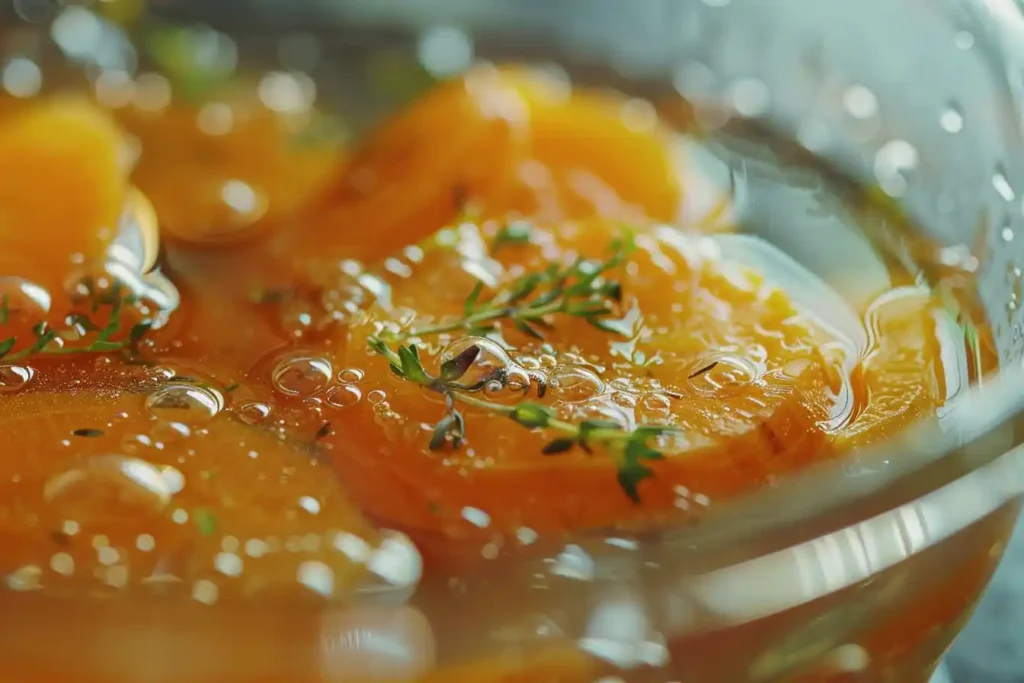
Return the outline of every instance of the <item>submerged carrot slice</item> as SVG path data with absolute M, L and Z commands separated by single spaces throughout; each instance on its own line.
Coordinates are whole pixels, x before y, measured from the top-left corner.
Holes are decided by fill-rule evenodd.
M 107 114 L 82 99 L 54 98 L 21 108 L 0 122 L 0 168 L 6 169 L 0 188 L 0 270 L 5 275 L 17 275 L 53 291 L 61 290 L 70 271 L 84 262 L 100 261 L 115 235 L 127 187 L 122 133 Z
M 336 464 L 357 502 L 373 516 L 401 526 L 453 537 L 490 538 L 520 529 L 538 532 L 635 525 L 768 483 L 775 476 L 820 458 L 830 449 L 818 424 L 828 415 L 825 362 L 816 349 L 826 335 L 799 314 L 785 294 L 745 267 L 719 259 L 709 238 L 686 237 L 668 228 L 639 233 L 636 253 L 607 276 L 619 280 L 624 296 L 617 323 L 624 335 L 595 329 L 579 316 L 555 314 L 542 342 L 500 322 L 500 334 L 516 349 L 508 355 L 476 337 L 472 341 L 489 349 L 481 358 L 506 367 L 517 382 L 532 384 L 529 396 L 507 387 L 488 399 L 506 406 L 525 399 L 548 405 L 567 423 L 599 418 L 630 428 L 637 423 L 671 425 L 678 433 L 652 442 L 666 457 L 650 464 L 654 476 L 638 482 L 639 505 L 629 498 L 617 480 L 622 460 L 595 447 L 593 456 L 578 448 L 554 457 L 541 454 L 558 432 L 528 428 L 475 406 L 459 406 L 465 420 L 465 441 L 459 449 L 430 450 L 431 429 L 446 412 L 441 396 L 393 375 L 386 361 L 367 349 L 368 339 L 390 324 L 424 326 L 460 317 L 477 277 L 495 277 L 497 290 L 508 287 L 514 273 L 543 272 L 549 261 L 570 262 L 578 254 L 600 258 L 619 232 L 604 222 L 549 231 L 535 229 L 530 244 L 504 247 L 490 256 L 480 250 L 489 240 L 473 225 L 439 235 L 437 248 L 426 248 L 411 261 L 391 261 L 391 275 L 391 306 L 379 305 L 352 329 L 345 363 L 367 373 L 358 388 L 367 399 L 347 409 L 345 425 L 329 438 Z M 423 336 L 418 348 L 424 367 L 436 372 L 447 341 L 465 349 L 465 332 Z M 549 385 L 542 398 L 536 395 L 541 378 Z M 473 368 L 468 376 L 479 378 L 485 367 Z M 523 371 L 533 369 L 533 380 L 524 380 Z
M 234 95 L 200 105 L 179 102 L 160 112 L 142 111 L 130 106 L 117 112 L 120 121 L 141 142 L 141 156 L 132 178 L 152 201 L 167 233 L 173 237 L 204 243 L 252 238 L 254 226 L 264 225 L 291 214 L 313 202 L 337 176 L 343 159 L 343 142 L 330 118 L 315 109 L 286 114 L 269 109 L 253 96 Z
M 452 221 L 464 210 L 480 216 L 503 218 L 510 213 L 558 220 L 594 217 L 675 220 L 682 195 L 674 139 L 648 111 L 618 96 L 577 93 L 527 69 L 482 67 L 439 87 L 383 125 L 355 155 L 329 205 L 316 215 L 320 226 L 307 230 L 308 248 L 364 260 L 380 259 L 399 245 L 417 242 Z M 370 231 L 376 239 L 365 239 Z
M 11 588 L 61 594 L 72 589 L 180 593 L 206 603 L 245 597 L 343 597 L 363 575 L 367 552 L 376 547 L 375 535 L 339 491 L 330 474 L 307 453 L 281 441 L 275 434 L 246 426 L 227 413 L 216 415 L 224 395 L 201 385 L 179 383 L 130 387 L 116 374 L 94 383 L 94 388 L 65 393 L 48 386 L 44 379 L 62 380 L 62 373 L 48 367 L 40 371 L 35 392 L 24 390 L 0 400 L 0 421 L 7 437 L 7 455 L 0 464 L 0 540 L 4 549 L 1 571 Z
M 837 446 L 846 448 L 867 445 L 890 436 L 913 422 L 935 412 L 945 401 L 947 380 L 942 361 L 942 350 L 936 328 L 937 308 L 929 292 L 912 286 L 889 291 L 868 307 L 867 318 L 876 343 L 854 374 L 854 392 L 861 394 L 860 402 L 863 407 L 835 438 Z

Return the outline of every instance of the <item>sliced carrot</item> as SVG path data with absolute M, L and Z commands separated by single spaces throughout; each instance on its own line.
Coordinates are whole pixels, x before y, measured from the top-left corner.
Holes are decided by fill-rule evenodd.
M 231 95 L 199 105 L 176 103 L 164 111 L 154 112 L 125 107 L 117 112 L 120 121 L 141 142 L 141 155 L 132 178 L 154 203 L 163 228 L 172 237 L 206 244 L 252 238 L 258 228 L 290 215 L 313 202 L 337 176 L 343 159 L 343 138 L 335 133 L 332 119 L 315 109 L 285 114 L 268 109 L 253 95 Z
M 115 236 L 127 188 L 123 136 L 116 124 L 106 113 L 81 99 L 58 97 L 20 108 L 0 123 L 0 168 L 5 169 L 4 180 L 0 185 L 0 271 L 27 279 L 54 292 L 62 290 L 69 273 L 86 262 L 100 261 Z
M 0 537 L 4 550 L 2 571 L 11 587 L 59 594 L 71 590 L 176 591 L 206 603 L 245 597 L 289 597 L 293 599 L 320 594 L 332 599 L 343 598 L 363 574 L 366 552 L 376 547 L 375 535 L 339 491 L 329 472 L 317 464 L 310 453 L 285 444 L 274 433 L 249 427 L 226 413 L 211 417 L 222 397 L 215 391 L 197 385 L 175 384 L 152 390 L 97 389 L 64 393 L 41 386 L 2 398 L 0 420 L 7 436 L 7 455 L 0 464 Z
M 595 329 L 579 318 L 556 314 L 543 344 L 503 325 L 500 332 L 518 349 L 512 355 L 522 367 L 541 367 L 551 386 L 543 398 L 535 398 L 536 380 L 529 399 L 551 405 L 569 422 L 592 418 L 673 425 L 680 435 L 660 445 L 667 459 L 650 464 L 655 476 L 639 483 L 640 505 L 630 500 L 617 481 L 617 462 L 599 449 L 592 456 L 577 450 L 555 457 L 542 455 L 544 446 L 558 435 L 550 430 L 528 430 L 506 418 L 465 406 L 466 440 L 459 450 L 430 451 L 431 428 L 445 413 L 439 396 L 392 375 L 385 360 L 367 350 L 367 338 L 384 324 L 414 317 L 421 324 L 458 315 L 474 284 L 466 256 L 479 236 L 466 227 L 454 248 L 429 251 L 401 277 L 391 277 L 393 308 L 378 307 L 351 330 L 345 364 L 367 372 L 359 387 L 365 400 L 348 409 L 345 423 L 329 439 L 336 464 L 353 497 L 370 515 L 402 528 L 425 531 L 424 543 L 441 537 L 491 539 L 527 528 L 526 534 L 643 524 L 685 508 L 695 512 L 711 501 L 770 483 L 774 477 L 827 455 L 829 448 L 819 424 L 827 415 L 825 361 L 816 349 L 825 335 L 795 309 L 787 296 L 744 267 L 715 258 L 706 238 L 687 238 L 670 229 L 641 233 L 631 263 L 615 272 L 625 294 L 624 311 L 639 311 L 633 331 L 625 337 Z M 530 271 L 581 254 L 598 257 L 619 232 L 604 222 L 549 232 L 537 231 L 534 244 L 503 249 L 503 282 L 517 265 Z M 436 369 L 445 339 L 427 337 L 420 345 L 424 366 Z M 493 397 L 501 403 L 527 399 L 507 389 Z
M 944 403 L 946 378 L 942 360 L 942 351 L 936 329 L 937 308 L 929 292 L 914 287 L 906 287 L 887 292 L 868 309 L 867 317 L 874 336 L 874 344 L 853 375 L 855 393 L 860 394 L 859 403 L 864 407 L 834 439 L 838 447 L 845 448 L 864 446 L 888 437 L 915 421 L 933 413 Z
M 646 108 L 619 96 L 574 92 L 528 69 L 483 67 L 439 87 L 383 125 L 354 156 L 337 191 L 313 220 L 321 225 L 307 229 L 303 250 L 371 261 L 381 258 L 398 246 L 417 242 L 467 212 L 475 216 L 502 219 L 514 214 L 557 220 L 603 217 L 669 221 L 677 218 L 682 192 L 675 139 Z M 376 239 L 365 239 L 371 231 Z

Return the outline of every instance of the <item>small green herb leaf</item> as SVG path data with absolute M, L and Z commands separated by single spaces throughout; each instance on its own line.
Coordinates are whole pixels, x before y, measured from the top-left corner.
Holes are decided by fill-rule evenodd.
M 440 372 L 440 379 L 444 382 L 452 382 L 461 379 L 480 355 L 481 349 L 478 345 L 474 344 L 468 347 L 455 357 L 441 365 Z
M 540 428 L 547 427 L 552 419 L 556 416 L 551 408 L 540 404 L 529 402 L 523 402 L 516 405 L 511 415 L 512 419 L 521 425 L 528 428 Z
M 494 238 L 491 248 L 492 253 L 505 246 L 525 244 L 529 243 L 533 227 L 529 223 L 522 221 L 517 221 L 508 224 L 501 228 Z
M 205 508 L 198 508 L 193 511 L 193 516 L 199 531 L 202 536 L 209 537 L 215 533 L 217 528 L 217 522 L 215 517 L 212 512 Z
M 576 440 L 567 438 L 562 439 L 557 439 L 548 443 L 542 450 L 543 455 L 555 455 L 562 454 L 569 451 L 578 444 Z
M 12 337 L 0 342 L 0 358 L 2 358 L 8 354 L 12 350 L 16 343 L 16 338 Z

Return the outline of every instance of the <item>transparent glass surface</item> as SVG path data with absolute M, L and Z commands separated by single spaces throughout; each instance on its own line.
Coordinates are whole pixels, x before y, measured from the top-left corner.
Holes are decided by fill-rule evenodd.
M 1024 143 L 1021 133 L 1024 63 L 1024 17 L 1013 0 L 675 0 L 623 3 L 612 0 L 429 0 L 190 2 L 153 2 L 154 17 L 209 24 L 228 38 L 242 65 L 307 70 L 318 83 L 318 97 L 360 126 L 401 104 L 431 79 L 398 90 L 376 87 L 370 73 L 379 55 L 408 60 L 436 78 L 455 73 L 475 58 L 558 64 L 575 82 L 614 87 L 652 102 L 667 118 L 694 119 L 723 156 L 748 160 L 727 170 L 744 189 L 751 228 L 826 279 L 874 240 L 899 253 L 894 224 L 881 216 L 859 237 L 831 213 L 816 175 L 780 194 L 771 169 L 781 154 L 793 168 L 805 159 L 879 191 L 938 246 L 919 275 L 926 281 L 952 269 L 971 275 L 971 315 L 992 328 L 998 364 L 976 387 L 954 387 L 943 413 L 839 464 L 822 465 L 729 505 L 715 506 L 698 524 L 639 535 L 596 535 L 567 544 L 540 543 L 535 558 L 492 566 L 417 592 L 378 590 L 347 604 L 318 607 L 259 602 L 216 609 L 148 594 L 45 598 L 8 589 L 0 597 L 0 679 L 6 682 L 407 681 L 720 682 L 924 682 L 966 620 L 1001 556 L 1024 493 L 1024 427 L 1018 414 L 1024 402 L 1024 323 L 1020 303 L 1024 259 Z M 84 8 L 15 0 L 7 9 L 0 38 L 5 88 L 24 87 L 10 65 L 20 59 L 71 62 L 94 79 L 105 68 L 140 73 L 150 68 L 122 34 L 102 22 L 73 30 Z

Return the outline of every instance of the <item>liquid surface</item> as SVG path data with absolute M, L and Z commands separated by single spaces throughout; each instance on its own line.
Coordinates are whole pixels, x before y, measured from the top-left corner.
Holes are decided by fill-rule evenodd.
M 827 273 L 788 256 L 757 220 L 787 198 L 737 174 L 695 131 L 674 131 L 642 100 L 579 88 L 521 67 L 480 66 L 435 88 L 377 126 L 357 144 L 315 134 L 333 121 L 328 113 L 265 96 L 272 83 L 203 99 L 155 101 L 139 83 L 128 97 L 98 86 L 91 98 L 44 95 L 0 109 L 0 165 L 25 168 L 0 185 L 0 437 L 10 455 L 0 461 L 0 568 L 9 592 L 73 599 L 94 595 L 173 599 L 213 610 L 261 601 L 318 606 L 384 596 L 393 602 L 432 600 L 415 592 L 555 541 L 647 531 L 698 521 L 704 511 L 817 462 L 839 459 L 939 409 L 969 380 L 969 353 L 948 302 L 909 269 L 857 242 L 871 266 Z M 590 680 L 592 659 L 560 650 L 510 662 L 486 660 L 431 674 L 430 681 Z M 279 80 L 273 94 L 301 96 L 305 82 Z M 568 558 L 562 572 L 583 571 Z

